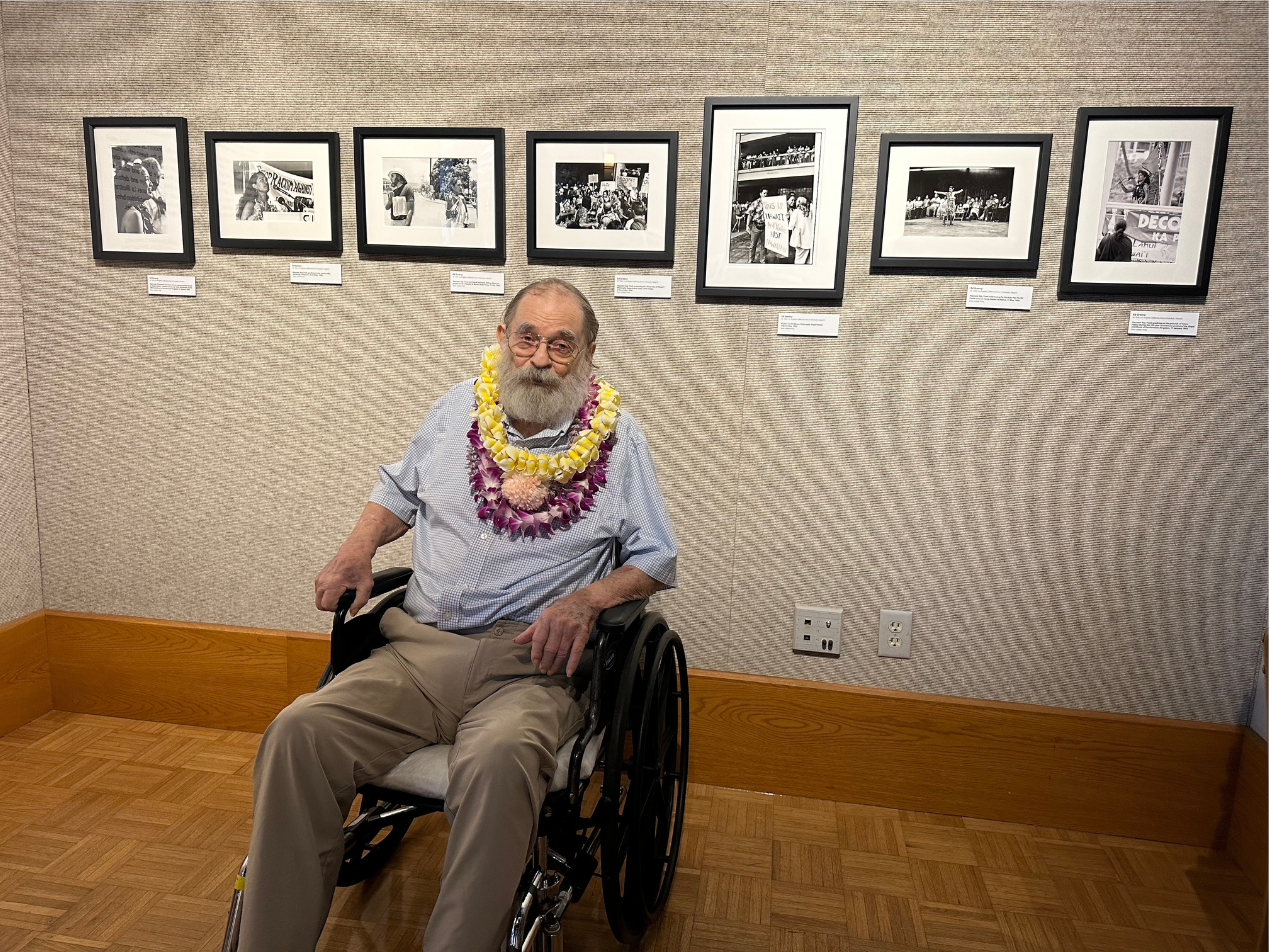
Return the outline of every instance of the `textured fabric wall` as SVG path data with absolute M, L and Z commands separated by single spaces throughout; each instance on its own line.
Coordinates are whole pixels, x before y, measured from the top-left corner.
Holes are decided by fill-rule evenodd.
M 13 172 L 7 109 L 0 109 L 0 624 L 41 608 L 42 602 L 29 402 L 13 197 Z M 6 103 L 3 51 L 0 47 L 0 103 Z M 0 12 L 0 37 L 3 33 L 3 18 Z
M 601 364 L 649 435 L 681 541 L 681 589 L 662 600 L 700 666 L 951 694 L 1231 722 L 1240 719 L 1266 602 L 1266 25 L 1264 4 L 572 3 L 498 4 L 4 4 L 5 34 L 22 268 L 29 277 L 25 300 L 47 605 L 53 608 L 316 630 L 329 621 L 311 608 L 311 579 L 356 519 L 379 462 L 396 459 L 432 399 L 473 370 L 503 301 L 448 293 L 448 264 L 362 260 L 355 254 L 351 130 L 354 124 L 503 125 L 508 140 L 508 286 L 559 273 L 591 293 L 602 315 Z M 839 340 L 775 338 L 775 306 L 692 302 L 702 100 L 707 95 L 815 94 L 861 96 L 846 292 Z M 1054 300 L 1075 111 L 1079 105 L 1231 103 L 1236 110 L 1212 282 L 1197 341 L 1126 337 L 1127 305 Z M 1025 314 L 964 310 L 965 278 L 871 276 L 866 272 L 879 135 L 885 131 L 1052 131 L 1054 152 L 1034 310 Z M 613 269 L 526 265 L 523 226 L 525 129 L 677 129 L 681 135 L 675 298 L 670 302 L 613 301 Z M 342 135 L 346 251 L 343 288 L 290 287 L 285 256 L 212 253 L 207 242 L 204 130 L 333 129 Z M 94 264 L 89 237 L 79 119 L 85 115 L 185 115 L 191 127 L 198 299 L 147 299 L 144 268 Z M 840 661 L 793 657 L 787 632 L 794 600 L 844 607 L 846 639 Z M 876 611 L 883 606 L 915 611 L 914 659 L 882 662 L 876 656 Z M 378 564 L 408 559 L 400 542 Z

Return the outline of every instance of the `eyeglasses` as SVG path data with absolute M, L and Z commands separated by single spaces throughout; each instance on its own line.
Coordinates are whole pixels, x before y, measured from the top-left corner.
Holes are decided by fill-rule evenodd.
M 522 357 L 533 356 L 544 341 L 542 337 L 534 332 L 524 331 L 510 336 L 510 346 L 513 352 Z M 551 360 L 558 363 L 567 363 L 576 355 L 579 349 L 575 343 L 563 338 L 545 340 L 548 355 Z

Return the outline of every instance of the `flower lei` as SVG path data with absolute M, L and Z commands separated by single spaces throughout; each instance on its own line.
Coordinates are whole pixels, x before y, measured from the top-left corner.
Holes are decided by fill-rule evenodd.
M 479 518 L 492 521 L 498 529 L 528 537 L 546 537 L 572 524 L 594 505 L 593 494 L 606 483 L 606 465 L 613 443 L 620 402 L 619 394 L 604 381 L 592 376 L 586 397 L 568 433 L 568 449 L 543 456 L 507 443 L 506 416 L 499 402 L 497 346 L 484 352 L 480 374 L 474 385 L 475 398 L 474 421 L 468 432 L 468 460 L 469 478 Z

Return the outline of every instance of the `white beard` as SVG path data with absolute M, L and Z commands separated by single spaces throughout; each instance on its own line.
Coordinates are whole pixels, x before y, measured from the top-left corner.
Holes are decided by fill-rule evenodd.
M 548 427 L 560 426 L 569 421 L 577 414 L 587 396 L 592 365 L 588 355 L 580 352 L 566 375 L 562 377 L 551 368 L 536 368 L 530 362 L 518 368 L 514 364 L 509 349 L 503 345 L 500 352 L 499 367 L 499 398 L 502 408 L 512 420 Z

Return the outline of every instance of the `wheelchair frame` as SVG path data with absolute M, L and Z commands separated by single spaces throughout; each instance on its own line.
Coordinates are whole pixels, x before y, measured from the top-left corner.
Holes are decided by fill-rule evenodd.
M 606 915 L 616 939 L 633 944 L 663 910 L 673 882 L 681 839 L 687 784 L 690 709 L 683 642 L 658 612 L 646 612 L 646 599 L 608 608 L 598 619 L 593 647 L 586 650 L 578 670 L 590 670 L 589 707 L 571 754 L 566 788 L 546 795 L 539 819 L 538 837 L 516 893 L 506 948 L 512 952 L 563 952 L 562 918 L 569 905 L 580 900 L 596 872 L 600 874 Z M 337 885 L 346 887 L 364 881 L 384 866 L 417 817 L 444 810 L 444 801 L 369 784 L 361 786 L 358 815 L 344 827 L 344 852 Z M 378 629 L 384 611 L 402 604 L 411 568 L 398 568 L 375 572 L 372 599 L 387 595 L 373 609 L 350 621 L 345 618 L 356 593 L 346 591 L 338 603 L 331 634 L 331 659 L 316 689 L 387 641 Z M 601 731 L 606 731 L 592 776 L 602 776 L 599 800 L 588 815 L 583 812 L 582 762 L 586 746 Z M 249 859 L 244 859 L 236 883 L 221 952 L 236 952 Z

